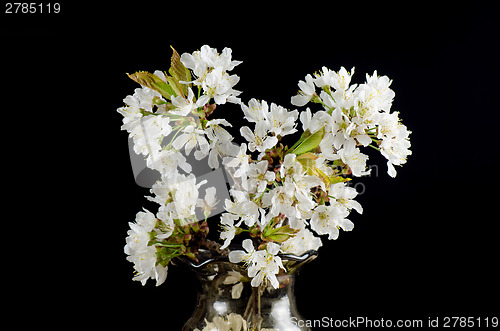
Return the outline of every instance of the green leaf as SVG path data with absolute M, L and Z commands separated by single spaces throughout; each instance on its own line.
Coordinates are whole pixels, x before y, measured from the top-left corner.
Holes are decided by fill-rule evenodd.
M 137 72 L 133 74 L 127 74 L 129 78 L 140 84 L 144 86 L 155 90 L 162 94 L 165 98 L 170 99 L 173 94 L 173 89 L 159 77 L 153 74 L 148 72 L 143 71 L 141 72 Z
M 300 155 L 310 151 L 317 147 L 320 143 L 325 133 L 324 128 L 322 128 L 322 129 L 318 131 L 306 138 L 294 149 L 289 152 L 298 155 Z
M 163 81 L 159 82 L 157 82 L 153 83 L 153 89 L 154 89 L 161 93 L 165 98 L 170 99 L 171 99 L 172 96 L 175 95 L 174 91 L 171 86 Z
M 133 74 L 127 74 L 129 78 L 142 85 L 151 88 L 155 87 L 152 84 L 157 83 L 162 81 L 159 77 L 155 75 L 145 71 L 138 71 L 140 72 L 136 72 Z
M 287 153 L 289 152 L 293 152 L 293 151 L 299 144 L 303 142 L 305 138 L 307 138 L 310 134 L 309 130 L 305 130 L 301 135 L 301 136 L 297 142 L 295 142 L 293 146 L 291 146 Z
M 166 76 L 166 78 L 169 84 L 173 91 L 173 95 L 176 96 L 182 96 L 186 97 L 187 94 L 184 94 L 182 87 L 182 83 L 181 85 L 175 78 L 170 76 Z
M 188 82 L 191 81 L 191 74 L 189 70 L 184 65 L 181 61 L 178 52 L 171 46 L 173 53 L 171 59 L 171 66 L 169 72 L 175 79 L 179 85 L 180 88 L 185 96 L 189 95 L 188 94 L 188 87 L 191 85 L 178 83 L 182 81 Z
M 277 228 L 269 228 L 265 229 L 263 234 L 261 235 L 263 236 L 265 240 L 269 240 L 274 242 L 278 242 L 280 243 L 285 241 L 298 232 L 299 230 L 291 228 L 289 225 L 287 225 Z

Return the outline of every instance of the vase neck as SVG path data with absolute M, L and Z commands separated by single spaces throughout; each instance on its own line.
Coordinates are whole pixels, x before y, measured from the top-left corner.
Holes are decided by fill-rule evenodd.
M 251 286 L 251 280 L 244 265 L 232 263 L 223 257 L 195 264 L 190 262 L 186 265 L 194 271 L 200 282 L 201 288 L 198 295 L 198 303 L 196 309 L 191 318 L 186 324 L 184 330 L 194 330 L 205 331 L 211 328 L 226 330 L 218 325 L 232 325 L 227 330 L 234 329 L 239 331 L 256 330 L 307 330 L 297 327 L 293 322 L 301 319 L 296 309 L 294 291 L 295 280 L 297 273 L 304 264 L 315 258 L 316 254 L 300 257 L 282 255 L 285 270 L 276 275 L 279 286 L 275 289 L 269 282 L 264 280 L 258 287 Z

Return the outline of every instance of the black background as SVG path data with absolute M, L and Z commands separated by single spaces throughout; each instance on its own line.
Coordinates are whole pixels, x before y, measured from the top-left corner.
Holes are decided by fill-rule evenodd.
M 307 319 L 363 317 L 374 319 L 424 319 L 439 316 L 498 316 L 498 160 L 499 26 L 493 3 L 402 3 L 398 5 L 326 2 L 306 2 L 295 5 L 176 2 L 138 2 L 131 4 L 63 3 L 61 14 L 5 14 L 2 7 L 2 56 L 4 145 L 7 174 L 12 184 L 9 231 L 19 247 L 4 255 L 10 264 L 9 274 L 24 295 L 15 297 L 13 307 L 33 312 L 37 322 L 65 323 L 63 316 L 70 316 L 75 323 L 109 327 L 125 323 L 130 331 L 155 327 L 177 331 L 189 317 L 196 303 L 195 279 L 187 272 L 171 266 L 166 283 L 157 289 L 152 282 L 144 287 L 132 280 L 132 265 L 126 261 L 123 249 L 128 223 L 142 207 L 155 208 L 142 197 L 150 192 L 135 185 L 128 157 L 127 134 L 120 131 L 121 116 L 115 111 L 136 86 L 125 74 L 141 70 L 168 70 L 172 44 L 180 53 L 192 52 L 205 44 L 218 48 L 231 47 L 234 59 L 244 61 L 232 72 L 242 77 L 236 88 L 241 90 L 244 103 L 253 97 L 291 108 L 290 97 L 297 93 L 297 81 L 325 66 L 334 69 L 356 67 L 353 83 L 360 83 L 374 70 L 393 79 L 392 89 L 397 93 L 393 106 L 412 133 L 412 154 L 393 180 L 386 173 L 385 160 L 370 151 L 370 164 L 378 164 L 378 176 L 356 179 L 367 190 L 356 199 L 364 206 L 364 215 L 351 214 L 356 229 L 330 242 L 325 239 L 318 258 L 301 271 L 296 289 L 299 312 Z M 228 118 L 237 128 L 243 113 L 235 106 L 220 107 L 216 116 Z

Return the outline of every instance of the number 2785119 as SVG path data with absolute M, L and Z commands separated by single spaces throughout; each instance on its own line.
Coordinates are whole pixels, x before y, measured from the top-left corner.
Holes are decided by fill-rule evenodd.
M 13 3 L 7 2 L 9 3 L 5 3 L 5 14 L 40 14 L 44 13 L 51 14 L 56 14 L 60 13 L 61 9 L 61 5 L 58 3 L 38 3 L 34 2 L 30 3 Z

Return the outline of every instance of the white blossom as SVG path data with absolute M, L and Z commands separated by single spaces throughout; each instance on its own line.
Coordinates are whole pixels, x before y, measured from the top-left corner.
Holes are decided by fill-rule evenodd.
M 120 130 L 125 130 L 130 133 L 136 125 L 140 125 L 137 121 L 143 116 L 139 103 L 140 103 L 136 95 L 133 96 L 129 95 L 122 100 L 126 105 L 126 106 L 118 108 L 117 111 L 119 113 L 123 116 L 123 124 Z
M 248 265 L 252 264 L 253 262 L 253 256 L 255 252 L 255 248 L 254 247 L 251 239 L 247 239 L 243 240 L 242 245 L 245 250 L 246 251 L 238 250 L 234 250 L 229 253 L 229 261 L 233 263 L 238 263 L 243 262 Z
M 352 76 L 354 73 L 354 67 L 352 68 L 350 73 L 342 66 L 338 73 L 327 68 L 323 66 L 321 75 L 317 75 L 314 81 L 317 86 L 320 87 L 326 86 L 330 86 L 336 90 L 344 91 L 348 89 Z
M 269 183 L 275 181 L 275 173 L 271 171 L 268 171 L 269 164 L 267 160 L 264 160 L 257 163 L 253 163 L 249 164 L 248 175 L 248 181 L 245 182 L 246 188 L 249 192 L 254 193 L 263 193 Z
M 128 236 L 126 239 L 126 245 L 124 249 L 126 254 L 130 255 L 147 248 L 147 244 L 149 241 L 149 232 L 151 232 L 154 227 L 156 223 L 156 217 L 152 213 L 145 209 L 144 212 L 138 212 L 136 216 L 135 223 L 128 222 L 131 229 L 128 232 Z
M 139 115 L 132 117 L 125 117 L 124 120 L 128 119 L 128 121 L 121 127 L 130 133 L 129 136 L 133 138 L 134 144 L 133 149 L 136 154 L 141 154 L 146 156 L 150 154 L 161 150 L 161 143 L 164 137 L 170 134 L 172 130 L 170 124 L 170 120 L 168 117 L 161 115 L 154 115 L 140 116 Z
M 298 107 L 303 106 L 309 102 L 312 98 L 315 93 L 315 88 L 312 76 L 309 73 L 305 78 L 306 81 L 299 81 L 298 85 L 300 89 L 299 94 L 291 98 L 291 102 L 293 105 L 300 106 Z
M 246 280 L 244 276 L 239 272 L 234 270 L 230 270 L 227 274 L 227 277 L 224 278 L 223 284 L 228 285 L 233 285 L 231 291 L 231 295 L 232 299 L 239 299 L 241 296 L 244 287 L 242 281 Z
M 401 165 L 406 163 L 407 157 L 412 154 L 410 147 L 409 135 L 411 132 L 407 130 L 406 126 L 401 123 L 398 117 L 398 111 L 393 113 L 382 113 L 378 115 L 378 133 L 377 138 L 383 139 L 382 140 L 379 146 L 382 154 L 388 161 L 387 163 L 388 167 L 388 173 L 391 177 L 395 177 L 397 173 L 393 165 Z
M 233 138 L 231 134 L 222 126 L 221 125 L 232 127 L 232 126 L 227 120 L 223 119 L 214 119 L 207 122 L 205 132 L 210 140 L 212 140 L 231 141 Z
M 376 69 L 371 77 L 366 73 L 366 85 L 372 88 L 369 93 L 367 93 L 365 102 L 372 103 L 370 104 L 378 110 L 380 109 L 387 112 L 390 110 L 395 94 L 393 90 L 388 87 L 393 83 L 387 76 L 378 76 Z
M 178 167 L 187 173 L 191 173 L 192 167 L 186 160 L 186 159 L 182 153 L 173 148 L 168 149 L 164 149 L 160 151 L 153 151 L 149 156 L 147 160 L 147 166 L 152 169 L 159 171 L 163 176 L 172 176 L 178 171 Z
M 259 102 L 259 101 L 253 98 L 249 101 L 248 106 L 242 103 L 241 108 L 244 114 L 244 118 L 250 122 L 254 122 L 256 123 L 267 120 L 267 116 L 269 111 L 269 107 L 266 101 Z
M 186 176 L 175 172 L 172 176 L 164 176 L 152 186 L 150 192 L 154 194 L 153 198 L 147 196 L 148 200 L 156 202 L 162 206 L 166 207 L 163 211 L 168 211 L 173 219 L 191 219 L 195 217 L 195 208 L 198 201 L 199 191 L 199 187 L 207 183 L 206 179 L 196 184 L 196 178 L 194 174 Z
M 199 146 L 199 150 L 195 152 L 195 156 L 198 161 L 209 154 L 209 144 L 205 137 L 204 130 L 196 129 L 194 125 L 188 125 L 183 129 L 183 133 L 180 135 L 173 141 L 172 146 L 178 150 L 184 147 L 187 155 L 189 155 L 192 150 L 195 146 Z
M 290 153 L 285 156 L 280 168 L 280 174 L 281 178 L 285 178 L 286 176 L 295 177 L 299 177 L 303 175 L 304 174 L 304 170 L 302 164 L 296 160 L 297 155 L 292 153 Z
M 207 45 L 203 45 L 199 51 L 196 51 L 191 54 L 187 53 L 183 53 L 180 58 L 182 63 L 188 68 L 193 70 L 194 75 L 199 79 L 194 81 L 195 84 L 200 85 L 200 81 L 202 81 L 208 72 L 210 68 L 220 67 L 223 71 L 230 71 L 234 69 L 234 67 L 242 63 L 241 61 L 235 61 L 231 59 L 232 55 L 232 50 L 229 48 L 224 48 L 221 55 L 218 54 L 217 49 L 212 48 Z
M 139 107 L 143 109 L 144 111 L 148 112 L 152 112 L 153 110 L 154 99 L 157 98 L 164 101 L 164 100 L 160 93 L 150 88 L 142 86 L 144 87 L 140 88 L 139 88 L 135 90 L 134 96 L 136 96 L 139 102 Z
M 257 222 L 259 215 L 259 206 L 255 202 L 251 200 L 247 191 L 241 191 L 233 189 L 229 191 L 235 201 L 232 201 L 228 199 L 225 200 L 225 210 L 235 215 L 243 221 L 244 221 L 247 226 L 253 226 Z
M 239 104 L 240 100 L 236 98 L 241 92 L 233 89 L 234 85 L 239 81 L 238 75 L 229 75 L 227 72 L 231 70 L 242 61 L 235 61 L 231 60 L 232 50 L 228 48 L 223 49 L 222 54 L 218 54 L 217 50 L 206 45 L 203 45 L 200 51 L 196 51 L 191 54 L 187 53 L 182 54 L 180 58 L 182 63 L 188 68 L 193 70 L 195 80 L 192 83 L 203 88 L 204 93 L 199 99 L 197 103 L 204 105 L 213 97 L 216 104 L 223 104 L 227 101 Z
M 300 115 L 300 119 L 304 133 L 307 129 L 312 134 L 316 132 L 322 128 L 326 128 L 326 132 L 331 131 L 332 119 L 330 115 L 323 111 L 316 112 L 312 116 L 311 110 L 307 107 L 306 111 L 302 111 Z
M 270 124 L 269 128 L 269 132 L 273 132 L 277 137 L 278 135 L 283 136 L 291 134 L 296 132 L 295 126 L 295 122 L 298 117 L 298 110 L 289 111 L 283 107 L 280 106 L 273 103 L 271 103 L 271 111 L 267 114 L 267 118 Z
M 229 155 L 236 153 L 237 148 L 235 144 L 231 143 L 233 136 L 221 125 L 232 126 L 230 123 L 223 119 L 214 119 L 206 123 L 205 133 L 210 141 L 209 152 L 208 165 L 212 168 L 219 168 L 219 158 L 223 159 L 225 157 Z
M 225 241 L 224 242 L 220 249 L 224 249 L 228 247 L 233 239 L 236 233 L 236 229 L 234 223 L 235 219 L 236 220 L 240 218 L 236 215 L 228 212 L 227 213 L 223 213 L 221 216 L 220 222 L 222 230 L 220 234 L 220 238 Z
M 216 198 L 216 188 L 214 187 L 210 187 L 206 189 L 206 193 L 204 199 L 199 199 L 198 198 L 196 206 L 201 208 L 205 216 L 207 218 L 218 203 L 219 202 Z
M 254 133 L 249 127 L 245 126 L 240 128 L 240 132 L 243 137 L 249 142 L 248 149 L 252 152 L 256 150 L 263 152 L 268 149 L 272 148 L 276 145 L 278 141 L 277 137 L 273 136 L 268 136 L 269 126 L 268 122 L 257 122 Z
M 172 97 L 172 103 L 176 108 L 168 112 L 171 114 L 181 116 L 186 116 L 198 108 L 204 105 L 199 99 L 195 104 L 194 99 L 194 94 L 191 88 L 189 86 L 188 90 L 188 94 L 187 98 L 181 97 L 183 96 Z
M 165 281 L 167 274 L 168 267 L 156 266 L 156 247 L 148 245 L 150 238 L 149 233 L 152 231 L 156 224 L 157 218 L 150 212 L 146 210 L 142 212 L 137 213 L 135 223 L 129 223 L 130 229 L 127 233 L 126 244 L 124 248 L 125 253 L 128 255 L 127 260 L 133 263 L 136 271 L 136 274 L 133 280 L 140 281 L 144 286 L 148 279 L 156 280 L 156 285 L 159 286 Z
M 391 177 L 396 177 L 396 171 L 393 165 L 400 165 L 405 164 L 407 160 L 407 156 L 413 153 L 408 149 L 411 145 L 408 139 L 409 130 L 407 132 L 406 127 L 401 129 L 401 135 L 391 138 L 383 139 L 379 146 L 381 150 L 381 154 L 388 159 L 387 165 L 388 167 L 388 172 Z
M 180 175 L 177 177 L 179 180 L 175 182 L 168 185 L 172 196 L 173 196 L 173 202 L 175 206 L 175 211 L 178 216 L 174 218 L 184 219 L 188 219 L 193 217 L 195 213 L 195 208 L 198 198 L 199 193 L 198 188 L 207 182 L 206 180 L 196 183 L 196 178 L 192 173 L 187 177 Z
M 354 227 L 353 223 L 349 220 L 344 217 L 348 216 L 349 212 L 345 210 L 329 205 L 321 205 L 314 208 L 313 215 L 310 221 L 311 227 L 317 234 L 322 235 L 328 234 L 328 239 L 337 239 L 339 234 L 339 227 L 346 231 L 350 231 Z
M 321 239 L 313 234 L 310 230 L 306 228 L 302 228 L 298 233 L 291 237 L 287 240 L 283 242 L 280 248 L 282 252 L 289 254 L 293 254 L 298 256 L 302 255 L 308 251 L 313 250 L 318 250 L 322 245 Z
M 215 104 L 225 104 L 227 100 L 228 102 L 238 103 L 241 101 L 235 97 L 242 93 L 231 88 L 237 84 L 240 78 L 236 75 L 230 75 L 224 72 L 222 68 L 218 67 L 213 70 L 207 74 L 205 79 L 201 85 L 204 91 L 204 95 L 200 97 L 199 102 L 206 105 L 210 98 L 214 98 Z
M 299 213 L 293 204 L 295 203 L 295 195 L 294 197 L 295 188 L 293 182 L 289 181 L 285 181 L 283 184 L 272 189 L 271 191 L 264 193 L 263 197 L 262 202 L 263 207 L 266 208 L 270 207 L 269 211 L 269 215 L 274 217 L 282 214 L 288 217 L 300 217 Z
M 349 187 L 344 183 L 336 183 L 331 185 L 328 191 L 329 196 L 334 198 L 330 200 L 330 204 L 343 210 L 348 212 L 352 209 L 356 210 L 360 214 L 362 214 L 363 210 L 362 206 L 357 201 L 353 200 L 358 194 L 355 188 Z
M 353 175 L 357 177 L 364 176 L 370 174 L 371 170 L 372 169 L 366 170 L 366 163 L 368 156 L 360 152 L 359 148 L 354 148 L 356 149 L 350 151 L 346 148 L 342 148 L 338 153 L 344 163 L 348 165 L 351 170 Z
M 248 269 L 248 273 L 249 277 L 253 277 L 251 284 L 254 288 L 260 285 L 266 280 L 268 280 L 273 288 L 277 289 L 280 286 L 276 276 L 279 272 L 280 269 L 285 270 L 280 257 L 277 255 L 280 249 L 280 245 L 271 242 L 266 245 L 266 249 L 257 251 L 254 253 L 251 259 L 251 264 Z
M 245 143 L 241 144 L 240 148 L 237 154 L 234 158 L 229 158 L 225 163 L 226 166 L 231 167 L 238 167 L 238 168 L 234 174 L 235 177 L 242 177 L 242 176 L 247 174 L 249 167 L 249 154 L 248 156 L 246 152 L 247 150 L 247 146 Z
M 235 263 L 244 262 L 248 267 L 248 273 L 249 277 L 252 277 L 251 285 L 256 287 L 262 284 L 264 280 L 268 280 L 274 288 L 279 288 L 279 283 L 276 276 L 280 269 L 285 270 L 280 257 L 276 255 L 280 251 L 280 246 L 275 243 L 268 243 L 265 250 L 260 250 L 256 251 L 253 246 L 251 239 L 245 239 L 242 244 L 245 251 L 237 250 L 229 252 L 229 258 L 230 262 Z
M 335 137 L 332 133 L 326 133 L 320 143 L 319 146 L 321 150 L 321 154 L 325 159 L 330 160 L 336 160 L 340 159 L 340 155 L 337 153 L 337 149 L 334 147 L 334 143 Z

